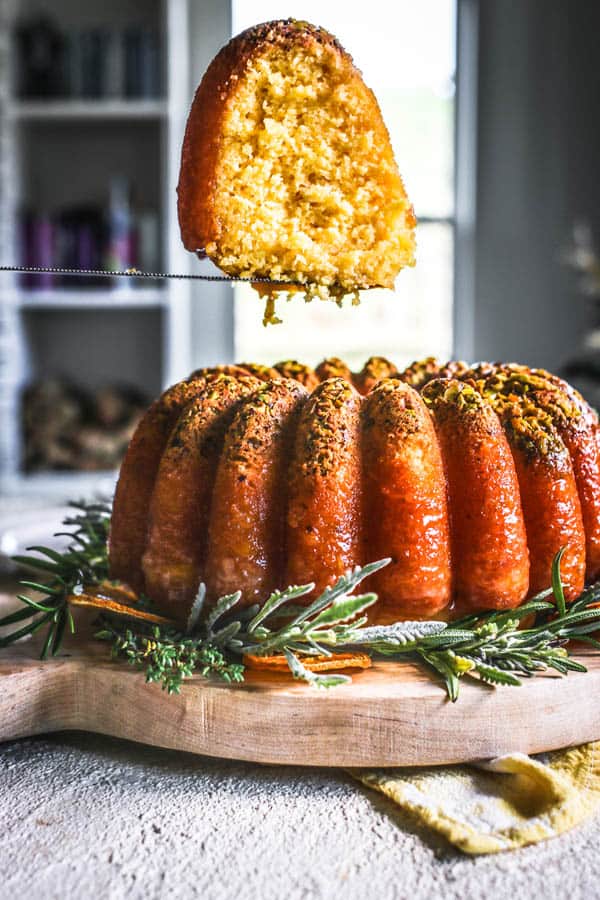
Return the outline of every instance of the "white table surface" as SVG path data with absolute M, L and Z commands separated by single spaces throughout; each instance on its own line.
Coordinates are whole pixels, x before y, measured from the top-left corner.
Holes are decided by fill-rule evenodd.
M 34 900 L 82 898 L 201 898 L 205 900 L 319 900 L 325 898 L 384 900 L 391 898 L 462 900 L 507 898 L 589 900 L 600 896 L 600 816 L 562 837 L 522 851 L 472 859 L 454 850 L 442 839 L 416 826 L 388 800 L 357 785 L 345 772 L 267 767 L 208 759 L 79 733 L 66 733 L 0 745 L 0 897 L 4 900 Z

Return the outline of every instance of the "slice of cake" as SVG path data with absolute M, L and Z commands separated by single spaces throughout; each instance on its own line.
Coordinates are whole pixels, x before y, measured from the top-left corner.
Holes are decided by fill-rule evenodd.
M 178 210 L 183 243 L 191 252 L 202 251 L 227 273 L 247 277 L 264 277 L 303 285 L 307 297 L 340 298 L 376 286 L 392 288 L 400 268 L 414 265 L 414 213 L 405 191 L 377 101 L 350 57 L 331 34 L 305 22 L 290 20 L 265 23 L 241 33 L 222 49 L 210 65 L 196 93 L 185 132 L 178 192 Z

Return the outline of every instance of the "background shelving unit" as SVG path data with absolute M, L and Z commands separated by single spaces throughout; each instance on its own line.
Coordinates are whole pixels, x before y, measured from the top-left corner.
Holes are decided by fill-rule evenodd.
M 16 25 L 21 20 L 49 8 L 36 0 L 11 0 L 0 10 L 0 64 L 5 74 L 0 79 L 0 259 L 5 265 L 18 260 L 18 223 L 22 207 L 35 204 L 43 208 L 105 202 L 111 174 L 124 175 L 133 185 L 133 204 L 146 204 L 157 212 L 160 238 L 157 265 L 161 271 L 188 272 L 191 258 L 179 244 L 175 198 L 181 141 L 190 99 L 189 46 L 188 25 L 192 0 L 105 0 L 82 4 L 73 0 L 57 0 L 51 6 L 53 19 L 63 28 L 149 27 L 159 34 L 162 88 L 158 97 L 61 98 L 19 98 L 15 81 Z M 0 495 L 60 500 L 97 492 L 110 493 L 116 472 L 43 471 L 27 474 L 22 470 L 21 396 L 28 383 L 62 375 L 89 389 L 121 381 L 151 396 L 190 371 L 190 285 L 185 282 L 80 283 L 73 279 L 55 286 L 27 287 L 19 276 L 0 275 Z
M 94 100 L 93 104 L 88 100 L 65 99 L 44 101 L 26 100 L 9 102 L 6 113 L 10 118 L 22 121 L 49 121 L 72 120 L 76 122 L 119 119 L 128 120 L 150 120 L 164 118 L 168 116 L 168 106 L 163 100 L 141 99 L 132 100 L 102 99 Z
M 19 298 L 18 302 L 22 310 L 35 309 L 87 309 L 98 309 L 107 308 L 111 309 L 128 308 L 138 309 L 158 307 L 168 307 L 168 292 L 163 288 L 142 287 L 136 288 L 114 288 L 109 291 L 91 288 L 73 289 L 66 288 L 42 289 L 28 292 L 26 296 Z

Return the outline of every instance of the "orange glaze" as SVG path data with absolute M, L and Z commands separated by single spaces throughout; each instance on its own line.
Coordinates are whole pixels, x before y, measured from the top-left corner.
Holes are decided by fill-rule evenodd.
M 558 431 L 569 453 L 580 502 L 585 534 L 586 558 L 586 580 L 595 581 L 600 575 L 600 448 L 597 437 L 598 428 L 582 418 L 570 424 L 558 423 Z
M 369 559 L 392 557 L 392 562 L 373 577 L 366 586 L 378 593 L 379 601 L 373 612 L 380 623 L 418 616 L 433 616 L 449 604 L 451 583 L 449 521 L 443 463 L 431 416 L 415 389 L 395 379 L 385 379 L 371 392 L 364 402 L 362 420 L 362 444 L 365 515 L 364 525 Z
M 570 455 L 580 500 L 586 539 L 586 581 L 596 581 L 600 576 L 600 427 L 597 413 L 576 389 L 566 381 L 558 376 L 543 369 L 535 369 L 527 370 L 535 377 L 540 378 L 552 384 L 559 394 L 567 397 L 570 402 L 579 412 L 579 418 L 570 422 L 562 416 L 557 423 L 557 427 Z
M 273 589 L 281 586 L 285 505 L 286 466 L 298 410 L 308 394 L 300 384 L 287 378 L 265 384 L 241 404 L 226 437 L 216 476 L 210 518 L 205 578 L 208 602 L 212 602 L 222 595 L 242 590 L 242 604 L 248 605 L 265 600 Z
M 315 581 L 317 593 L 333 583 L 349 568 L 364 562 L 361 541 L 361 464 L 359 444 L 361 398 L 351 385 L 341 378 L 331 378 L 317 387 L 302 410 L 289 470 L 289 498 L 287 516 L 287 566 L 284 584 L 304 584 Z
M 352 382 L 363 392 L 393 364 L 374 356 L 354 377 L 345 362 L 331 357 L 318 367 L 322 379 L 334 373 L 351 380 L 343 389 L 340 377 L 319 388 L 317 372 L 295 361 L 280 362 L 273 368 L 251 364 L 204 369 L 165 392 L 140 421 L 123 463 L 115 498 L 109 547 L 110 577 L 125 581 L 138 591 L 144 589 L 142 555 L 147 577 L 145 591 L 168 613 L 181 619 L 197 585 L 198 570 L 204 579 L 204 547 L 194 516 L 206 516 L 206 504 L 191 502 L 203 492 L 192 472 L 201 464 L 192 452 L 204 431 L 190 426 L 185 442 L 189 452 L 180 460 L 168 438 L 189 407 L 223 373 L 246 380 L 251 369 L 266 387 L 273 379 L 292 378 L 318 393 L 307 402 L 295 439 L 291 419 L 281 468 L 281 489 L 269 507 L 281 531 L 271 558 L 280 560 L 260 569 L 258 539 L 250 556 L 228 554 L 236 571 L 232 590 L 240 583 L 283 586 L 315 579 L 322 588 L 350 566 L 391 554 L 396 562 L 371 579 L 382 599 L 370 612 L 386 621 L 403 617 L 452 617 L 471 609 L 476 591 L 468 580 L 473 541 L 462 552 L 455 549 L 460 536 L 447 509 L 454 556 L 448 564 L 454 580 L 450 604 L 432 612 L 442 601 L 435 580 L 423 575 L 423 603 L 417 599 L 419 552 L 432 536 L 428 533 L 410 543 L 433 495 L 427 493 L 427 479 L 408 452 L 418 443 L 404 416 L 415 400 L 403 404 L 392 389 L 376 388 L 363 402 L 351 386 Z M 562 545 L 569 546 L 561 565 L 569 599 L 576 597 L 584 581 L 600 577 L 600 429 L 596 414 L 575 390 L 551 373 L 513 364 L 481 363 L 468 370 L 463 362 L 442 364 L 427 358 L 386 379 L 395 384 L 409 383 L 419 390 L 436 378 L 456 379 L 477 390 L 502 421 L 519 485 L 511 492 L 521 509 L 531 559 L 530 594 L 549 587 L 552 558 Z M 473 526 L 475 538 L 488 541 L 491 557 L 497 553 L 495 571 L 485 576 L 493 597 L 484 600 L 489 607 L 506 602 L 523 578 L 522 560 L 514 564 L 514 585 L 507 582 L 513 543 L 502 554 L 504 527 L 497 523 L 511 514 L 497 497 L 497 522 L 487 494 L 497 491 L 497 466 L 478 457 L 477 433 L 468 431 L 456 451 L 455 483 L 461 485 L 470 466 L 474 474 L 467 485 L 471 506 L 480 508 L 479 528 Z M 261 475 L 257 481 L 229 483 L 231 518 L 224 502 L 220 527 L 213 527 L 213 544 L 228 540 L 227 529 L 245 502 L 257 505 L 268 489 Z M 437 442 L 429 466 L 447 453 Z M 205 478 L 212 494 L 217 463 Z M 432 543 L 423 566 L 438 552 Z M 480 571 L 491 565 L 483 555 Z M 404 547 L 408 558 L 396 563 Z
M 110 578 L 117 580 L 122 580 L 138 591 L 142 589 L 143 583 L 141 560 L 145 547 L 148 524 L 148 513 L 157 470 L 171 431 L 184 407 L 202 391 L 211 375 L 211 370 L 202 370 L 196 379 L 178 383 L 167 389 L 150 407 L 141 419 L 131 440 L 120 470 L 113 506 L 109 542 Z
M 595 581 L 600 574 L 600 446 L 598 442 L 598 427 L 596 415 L 579 395 L 571 389 L 572 393 L 566 393 L 576 410 L 575 414 L 561 403 L 561 394 L 555 390 L 536 390 L 533 394 L 536 403 L 551 414 L 556 428 L 569 453 L 577 487 L 585 535 L 586 581 Z
M 567 395 L 570 401 L 576 405 L 580 411 L 585 421 L 595 426 L 599 424 L 598 414 L 575 388 L 569 383 L 555 374 L 551 373 L 544 369 L 533 368 L 527 370 L 533 375 L 544 379 L 548 381 L 560 391 Z M 518 368 L 522 369 L 527 367 L 514 366 Z
M 240 367 L 248 373 L 256 377 L 265 382 L 275 379 L 279 379 L 281 377 L 278 371 L 273 367 L 257 363 L 241 363 Z
M 518 470 L 531 554 L 533 591 L 548 587 L 550 578 L 547 557 L 553 547 L 570 546 L 562 561 L 563 573 L 571 567 L 574 586 L 581 584 L 581 569 L 586 570 L 588 578 L 594 578 L 600 562 L 600 463 L 595 435 L 597 417 L 578 392 L 559 378 L 546 372 L 515 364 L 483 364 L 472 370 L 478 379 L 477 386 L 498 409 L 504 423 Z M 545 531 L 549 543 L 543 550 L 541 530 Z M 542 526 L 541 516 L 544 511 L 550 521 Z M 548 501 L 544 500 L 544 483 L 548 484 Z M 534 557 L 534 544 L 540 557 L 536 564 Z M 561 515 L 567 516 L 561 527 L 558 522 Z M 580 590 L 573 587 L 572 600 Z M 582 527 L 585 549 L 581 550 Z M 552 502 L 557 504 L 556 513 L 552 509 Z M 526 497 L 531 509 L 526 509 Z M 539 523 L 534 525 L 536 515 Z
M 169 609 L 178 620 L 185 621 L 198 590 L 206 549 L 209 512 L 215 474 L 225 435 L 239 401 L 257 388 L 260 383 L 257 379 L 248 376 L 236 378 L 222 376 L 207 385 L 198 398 L 184 410 L 172 432 L 160 463 L 150 504 L 148 537 L 142 564 L 146 591 L 161 608 Z
M 365 396 L 383 379 L 397 374 L 398 370 L 395 364 L 383 357 L 370 357 L 365 364 L 362 370 L 354 376 L 354 385 L 361 395 Z
M 474 610 L 513 608 L 525 599 L 529 584 L 529 559 L 524 519 L 519 498 L 519 488 L 512 456 L 499 419 L 486 401 L 469 386 L 452 379 L 431 381 L 423 390 L 423 397 L 433 411 L 447 476 L 450 506 L 453 595 L 456 605 Z
M 322 361 L 315 370 L 317 376 L 320 382 L 336 377 L 343 378 L 351 384 L 353 383 L 353 376 L 352 372 L 346 363 L 342 360 L 336 357 L 331 357 Z
M 312 392 L 316 386 L 321 382 L 314 369 L 295 360 L 287 360 L 276 363 L 274 367 L 281 377 L 290 378 L 299 382 L 306 388 L 308 392 Z
M 464 374 L 470 371 L 470 365 L 464 361 L 458 360 L 451 360 L 441 366 L 437 377 L 444 378 L 455 378 L 461 380 Z
M 579 499 L 572 466 L 566 448 L 563 453 L 544 456 L 535 456 L 511 440 L 511 447 L 517 473 L 530 555 L 530 580 L 529 597 L 550 586 L 552 561 L 561 547 L 567 547 L 561 563 L 561 573 L 565 589 L 565 595 L 568 600 L 574 600 L 583 590 L 585 578 L 585 536 Z
M 439 377 L 442 365 L 436 357 L 428 357 L 419 360 L 415 360 L 412 364 L 396 375 L 396 378 L 402 382 L 410 385 L 419 391 L 432 379 Z
M 242 377 L 251 374 L 245 367 L 235 364 L 225 364 L 212 367 L 204 367 L 193 371 L 186 381 L 193 381 L 208 375 L 216 375 L 220 374 L 235 377 Z
M 538 390 L 534 392 L 535 402 L 540 404 L 543 408 L 552 411 L 554 423 L 570 455 L 579 497 L 586 539 L 586 581 L 594 581 L 600 576 L 600 446 L 598 440 L 598 423 L 596 414 L 576 391 L 560 379 L 541 371 L 538 375 L 559 390 Z M 566 395 L 571 403 L 574 413 L 560 399 Z

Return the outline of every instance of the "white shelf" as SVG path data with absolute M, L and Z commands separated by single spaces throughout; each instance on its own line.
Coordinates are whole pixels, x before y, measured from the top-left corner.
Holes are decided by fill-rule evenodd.
M 168 115 L 168 107 L 166 101 L 160 99 L 154 100 L 118 99 L 102 100 L 90 98 L 86 100 L 16 101 L 8 105 L 8 113 L 12 118 L 23 121 L 59 121 L 120 119 L 133 120 L 146 120 L 159 119 Z
M 0 191 L 0 260 L 8 265 L 16 258 L 18 212 L 27 206 L 52 209 L 102 202 L 111 173 L 122 173 L 138 183 L 134 203 L 159 209 L 161 233 L 161 267 L 173 272 L 186 272 L 191 260 L 180 242 L 175 200 L 183 134 L 194 84 L 219 46 L 230 37 L 230 6 L 215 0 L 158 0 L 150 5 L 142 0 L 127 0 L 123 5 L 123 23 L 140 21 L 157 27 L 162 37 L 165 95 L 155 99 L 129 98 L 94 99 L 90 98 L 21 99 L 11 94 L 11 79 L 0 79 L 0 145 L 0 168 L 5 191 Z M 221 325 L 221 308 L 192 309 L 192 284 L 186 281 L 147 281 L 79 286 L 77 281 L 50 288 L 25 288 L 17 276 L 0 277 L 0 477 L 0 509 L 3 513 L 8 502 L 18 509 L 44 499 L 56 503 L 97 494 L 113 495 L 116 472 L 46 472 L 27 475 L 19 470 L 23 452 L 19 413 L 23 388 L 34 378 L 52 376 L 66 359 L 65 377 L 71 377 L 78 365 L 83 386 L 93 387 L 105 380 L 128 381 L 143 389 L 152 385 L 152 393 L 184 376 L 192 369 L 192 335 L 199 326 L 210 355 L 214 352 L 212 335 Z M 67 26 L 79 26 L 79 22 L 112 23 L 114 12 L 98 0 L 83 4 L 65 0 L 52 2 L 53 14 Z M 0 16 L 0 47 L 8 50 L 7 71 L 12 71 L 11 27 L 24 6 L 34 8 L 33 0 L 23 3 L 12 0 L 8 17 Z M 122 309 L 123 328 L 107 313 Z M 107 314 L 85 318 L 86 310 L 106 310 Z M 78 340 L 89 340 L 90 358 Z M 136 310 L 148 310 L 146 315 L 127 314 Z M 109 332 L 115 328 L 114 346 Z
M 163 307 L 168 304 L 168 292 L 165 288 L 157 287 L 131 288 L 86 288 L 72 288 L 40 289 L 17 290 L 15 294 L 17 306 L 24 310 L 51 310 L 126 309 L 139 309 Z
M 72 500 L 87 499 L 96 497 L 111 498 L 114 492 L 118 471 L 110 471 L 79 472 L 55 471 L 41 472 L 28 475 L 24 474 L 19 474 L 10 478 L 5 484 L 1 484 L 2 492 L 9 496 L 14 495 L 18 497 L 45 498 L 59 502 L 67 502 Z

